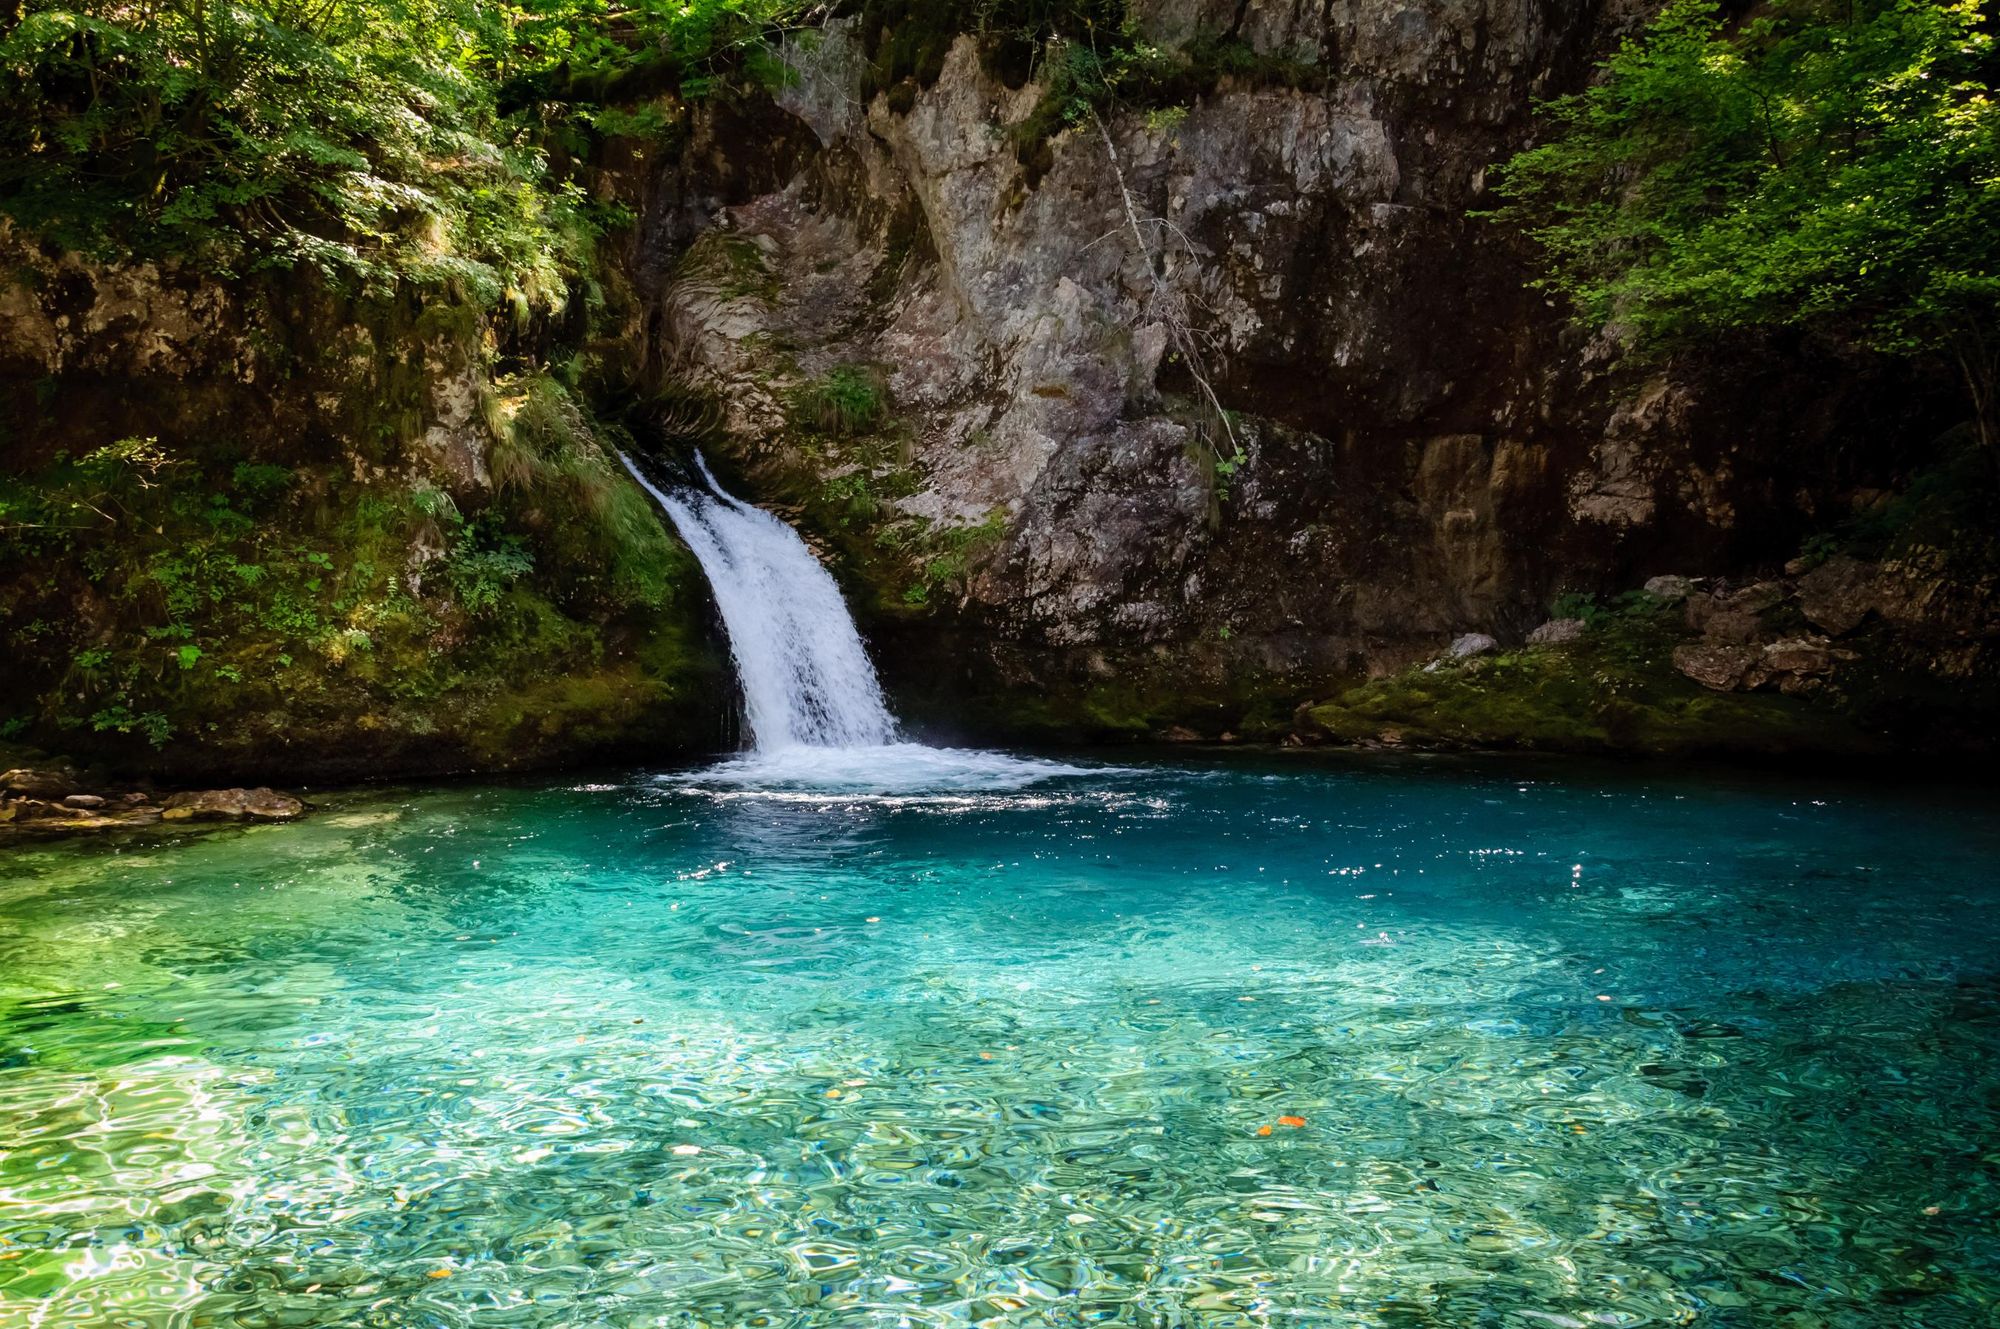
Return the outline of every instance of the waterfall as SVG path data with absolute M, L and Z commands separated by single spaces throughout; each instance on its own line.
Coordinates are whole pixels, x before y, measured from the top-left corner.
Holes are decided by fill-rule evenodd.
M 886 746 L 896 740 L 896 727 L 859 633 L 834 580 L 792 528 L 779 519 L 726 493 L 697 454 L 706 489 L 690 486 L 658 487 L 622 452 L 623 466 L 666 512 L 710 580 L 740 682 L 754 749 L 763 753 L 796 748 L 854 748 Z

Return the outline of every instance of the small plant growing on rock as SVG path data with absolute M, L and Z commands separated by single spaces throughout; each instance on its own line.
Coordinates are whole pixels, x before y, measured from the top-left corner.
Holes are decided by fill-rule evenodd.
M 880 371 L 868 366 L 841 366 L 795 392 L 791 404 L 791 418 L 809 431 L 837 438 L 852 438 L 876 432 L 887 420 L 887 385 Z

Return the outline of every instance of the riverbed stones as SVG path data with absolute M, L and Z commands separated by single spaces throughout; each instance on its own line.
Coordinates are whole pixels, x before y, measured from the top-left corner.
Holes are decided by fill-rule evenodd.
M 1836 655 L 1826 638 L 1802 636 L 1782 639 L 1766 645 L 1757 664 L 1746 677 L 1746 685 L 1753 688 L 1771 685 L 1786 693 L 1810 691 L 1820 686 L 1835 667 Z
M 0 797 L 0 825 L 11 833 L 45 835 L 142 827 L 166 822 L 271 822 L 292 820 L 307 811 L 302 801 L 290 795 L 261 787 L 182 792 L 156 803 L 148 792 L 100 793 L 76 792 L 57 798 L 41 798 L 10 792 Z
M 1749 644 L 1758 638 L 1762 630 L 1761 616 L 1784 599 L 1784 588 L 1774 583 L 1758 583 L 1737 590 L 1687 597 L 1685 614 L 1688 626 L 1713 641 Z

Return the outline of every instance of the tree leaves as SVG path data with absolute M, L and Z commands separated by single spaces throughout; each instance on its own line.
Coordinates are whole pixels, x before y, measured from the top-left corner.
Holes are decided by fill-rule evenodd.
M 1994 45 L 1978 0 L 1779 0 L 1733 27 L 1705 0 L 1674 0 L 1650 29 L 1612 57 L 1591 89 L 1546 105 L 1554 136 L 1504 164 L 1496 188 L 1508 202 L 1495 216 L 1525 227 L 1549 262 L 1544 285 L 1569 295 L 1581 322 L 1618 328 L 1636 351 L 1660 353 L 1734 327 L 1803 326 L 1891 356 L 1950 351 L 1979 360 L 1962 366 L 1983 420 L 1990 407 L 2000 290 L 2000 112 L 1993 95 Z

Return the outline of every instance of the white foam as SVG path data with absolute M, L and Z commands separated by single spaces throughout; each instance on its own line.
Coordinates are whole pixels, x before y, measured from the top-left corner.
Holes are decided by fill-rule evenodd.
M 758 795 L 867 800 L 885 796 L 946 796 L 1016 792 L 1059 779 L 1122 773 L 1121 768 L 1077 765 L 974 749 L 945 749 L 905 742 L 867 746 L 835 748 L 800 745 L 755 750 L 698 771 L 661 776 L 661 782 L 693 792 Z
M 895 739 L 895 727 L 861 637 L 834 581 L 794 530 L 776 517 L 727 494 L 700 462 L 711 489 L 659 489 L 623 453 L 620 457 L 630 474 L 663 507 L 707 574 L 722 618 L 743 692 L 747 722 L 757 749 L 775 749 L 804 744 L 831 747 L 883 745 Z

